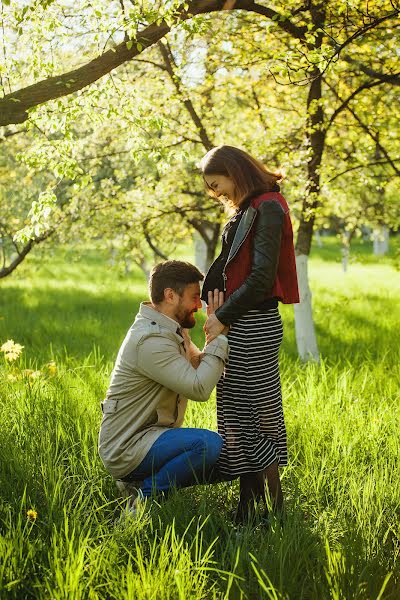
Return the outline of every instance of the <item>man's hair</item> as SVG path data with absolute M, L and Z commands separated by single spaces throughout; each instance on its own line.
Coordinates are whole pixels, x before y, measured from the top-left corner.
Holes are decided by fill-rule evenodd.
M 175 260 L 169 260 L 154 266 L 150 274 L 149 283 L 149 294 L 153 304 L 158 304 L 164 300 L 164 290 L 171 287 L 180 297 L 188 284 L 195 283 L 204 280 L 204 275 L 193 265 L 187 262 Z

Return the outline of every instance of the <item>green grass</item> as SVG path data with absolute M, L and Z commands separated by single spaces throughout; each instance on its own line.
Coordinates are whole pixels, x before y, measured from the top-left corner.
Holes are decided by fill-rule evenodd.
M 283 475 L 288 515 L 284 530 L 274 521 L 269 528 L 233 528 L 230 516 L 237 499 L 237 482 L 192 488 L 174 493 L 167 502 L 136 522 L 118 522 L 119 510 L 113 483 L 97 456 L 97 435 L 101 417 L 99 403 L 104 394 L 116 353 L 146 291 L 145 280 L 137 270 L 126 276 L 111 269 L 105 257 L 95 251 L 56 253 L 49 258 L 33 256 L 11 277 L 0 283 L 0 344 L 11 338 L 25 347 L 19 360 L 0 366 L 0 598 L 109 599 L 248 599 L 333 600 L 400 599 L 400 480 L 398 470 L 400 419 L 399 388 L 400 277 L 391 257 L 375 260 L 362 245 L 354 247 L 354 258 L 347 273 L 341 271 L 339 248 L 333 239 L 324 240 L 324 248 L 314 250 L 310 265 L 315 320 L 322 359 L 321 365 L 301 365 L 296 358 L 292 307 L 282 307 L 286 335 L 282 351 L 282 382 L 291 461 Z M 185 425 L 215 428 L 215 398 L 204 404 L 191 403 Z M 203 318 L 200 314 L 192 337 L 201 345 Z M 37 510 L 37 520 L 27 520 L 27 509 Z M 26 369 L 41 371 L 35 379 Z M 46 364 L 56 362 L 54 375 Z

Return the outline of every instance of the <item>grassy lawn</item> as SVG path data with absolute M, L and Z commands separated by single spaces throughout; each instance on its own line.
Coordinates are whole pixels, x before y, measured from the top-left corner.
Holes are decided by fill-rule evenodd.
M 0 282 L 0 345 L 10 338 L 24 346 L 20 359 L 8 364 L 0 354 L 0 598 L 79 599 L 236 599 L 335 600 L 400 599 L 400 481 L 398 470 L 400 418 L 399 397 L 400 273 L 396 269 L 395 247 L 387 258 L 372 257 L 370 245 L 355 241 L 348 272 L 342 271 L 340 250 L 334 238 L 323 238 L 323 248 L 314 248 L 309 265 L 321 365 L 300 365 L 296 355 L 292 307 L 282 307 L 285 335 L 282 351 L 282 383 L 291 464 L 282 473 L 288 514 L 284 529 L 272 520 L 270 527 L 234 528 L 230 516 L 238 496 L 237 482 L 192 488 L 173 493 L 165 503 L 133 522 L 119 522 L 120 509 L 112 480 L 104 470 L 97 454 L 97 436 L 101 416 L 99 404 L 104 395 L 117 350 L 147 293 L 144 277 L 137 269 L 126 275 L 111 267 L 105 255 L 93 249 L 32 256 L 12 276 Z M 190 403 L 185 425 L 216 428 L 214 396 L 205 404 Z M 192 337 L 201 346 L 204 316 L 200 314 Z

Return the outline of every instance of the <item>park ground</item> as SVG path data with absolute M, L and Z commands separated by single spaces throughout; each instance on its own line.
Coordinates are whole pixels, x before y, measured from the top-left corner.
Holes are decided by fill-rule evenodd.
M 296 353 L 292 307 L 282 307 L 285 335 L 281 356 L 283 393 L 291 464 L 282 473 L 288 513 L 284 528 L 272 519 L 269 526 L 234 528 L 230 518 L 238 495 L 237 482 L 186 489 L 172 494 L 167 501 L 136 520 L 119 521 L 120 508 L 112 480 L 103 469 L 97 453 L 97 435 L 101 417 L 100 406 L 119 345 L 136 314 L 140 300 L 146 298 L 146 282 L 140 271 L 133 269 L 127 274 L 111 264 L 102 250 L 91 248 L 39 252 L 29 257 L 13 275 L 0 283 L 0 346 L 11 339 L 24 347 L 16 361 L 7 361 L 5 352 L 0 353 L 0 598 L 69 599 L 236 599 L 335 600 L 400 599 L 400 480 L 398 473 L 400 415 L 399 400 L 400 276 L 395 239 L 389 257 L 373 257 L 370 243 L 355 242 L 347 272 L 342 271 L 340 249 L 335 238 L 324 238 L 322 248 L 314 247 L 309 265 L 321 365 L 299 363 Z M 185 425 L 216 428 L 215 397 L 205 404 L 191 403 Z M 204 316 L 199 313 L 193 339 L 201 346 Z

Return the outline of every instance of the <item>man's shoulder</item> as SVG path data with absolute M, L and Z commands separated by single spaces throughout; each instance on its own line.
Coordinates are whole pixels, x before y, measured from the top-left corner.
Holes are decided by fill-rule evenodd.
M 169 329 L 156 322 L 155 320 L 145 319 L 140 319 L 135 321 L 128 333 L 130 340 L 135 342 L 138 344 L 148 339 L 155 338 L 161 338 L 170 339 L 176 342 L 176 335 Z
M 128 331 L 120 348 L 117 360 L 125 360 L 130 364 L 135 364 L 137 359 L 138 354 L 141 350 L 147 352 L 152 352 L 156 349 L 161 349 L 165 350 L 173 344 L 176 344 L 173 333 L 165 328 L 157 322 L 145 319 L 141 319 L 135 321 Z

